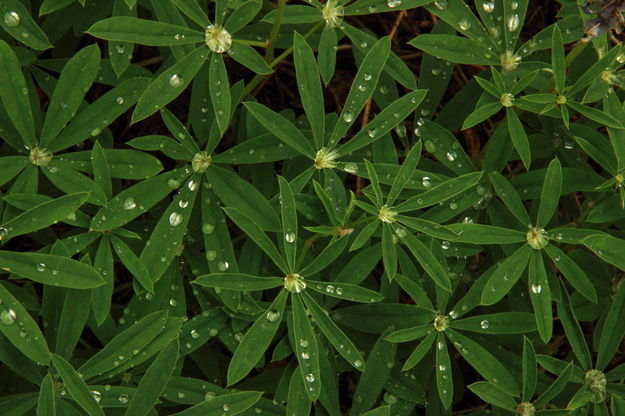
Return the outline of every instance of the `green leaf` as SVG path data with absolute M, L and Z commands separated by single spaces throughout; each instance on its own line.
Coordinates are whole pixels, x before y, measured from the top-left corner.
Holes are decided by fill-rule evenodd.
M 252 407 L 261 397 L 263 393 L 249 391 L 240 392 L 221 395 L 210 400 L 202 402 L 181 412 L 176 413 L 171 416 L 222 416 L 224 412 L 224 407 L 228 409 L 228 415 L 237 415 Z
M 52 359 L 54 366 L 58 372 L 69 393 L 79 406 L 87 412 L 91 416 L 104 416 L 104 413 L 91 393 L 87 385 L 70 364 L 61 357 L 53 354 Z
M 44 50 L 52 47 L 47 36 L 41 28 L 36 23 L 31 16 L 26 6 L 18 0 L 7 0 L 2 2 L 2 7 L 1 11 L 4 17 L 0 22 L 0 26 L 13 37 L 20 42 L 36 50 Z M 18 24 L 8 24 L 7 13 L 17 13 Z M 10 20 L 15 20 L 15 16 Z
M 468 331 L 491 334 L 522 334 L 531 332 L 536 330 L 535 320 L 533 314 L 524 312 L 500 312 L 492 314 L 479 315 L 461 319 L 457 319 L 450 322 L 449 327 L 456 329 L 462 329 Z
M 144 416 L 148 414 L 158 399 L 170 378 L 176 364 L 178 357 L 179 344 L 177 338 L 168 344 L 158 355 L 145 372 L 138 385 L 137 390 L 124 414 L 128 416 Z
M 231 110 L 231 97 L 229 81 L 222 55 L 215 53 L 211 53 L 209 59 L 210 63 L 209 70 L 209 85 L 210 95 L 217 123 L 223 133 L 227 128 L 230 120 Z M 203 46 L 197 49 L 201 50 Z
M 0 332 L 22 353 L 31 360 L 43 365 L 47 365 L 50 360 L 50 355 L 45 338 L 37 324 L 24 307 L 13 295 L 7 288 L 7 285 L 0 282 L 0 299 L 2 299 L 0 314 Z M 0 263 L 5 267 L 6 262 L 2 259 Z
M 411 341 L 416 340 L 432 333 L 433 331 L 433 327 L 431 323 L 428 324 L 411 327 L 398 330 L 390 334 L 385 338 L 390 342 L 407 342 Z
M 303 380 L 301 376 L 301 372 L 296 369 L 291 376 L 288 391 L 286 414 L 299 415 L 310 415 L 311 402 L 307 395 L 305 382 Z
M 470 39 L 454 35 L 436 34 L 427 34 L 416 37 L 407 43 L 412 46 L 436 57 L 455 63 L 473 65 L 499 65 L 498 59 L 489 51 L 487 42 L 480 43 Z
M 431 348 L 436 339 L 437 339 L 438 333 L 433 331 L 423 340 L 419 344 L 413 351 L 406 361 L 401 371 L 406 371 L 411 369 L 417 365 L 423 358 Z
M 214 273 L 206 275 L 202 275 L 198 277 L 192 282 L 203 286 L 234 290 L 246 290 L 250 291 L 259 290 L 264 290 L 282 286 L 284 282 L 284 278 L 276 277 L 261 277 L 238 273 Z
M 198 72 L 206 60 L 208 52 L 205 46 L 201 46 L 167 69 L 151 82 L 139 99 L 132 116 L 132 122 L 134 123 L 142 120 L 153 114 L 177 97 L 188 85 Z M 229 112 L 229 101 L 228 103 L 228 114 Z
M 506 229 L 490 225 L 470 223 L 458 223 L 448 225 L 445 227 L 458 235 L 456 239 L 457 242 L 477 244 L 509 244 L 522 242 L 526 242 L 526 234 L 517 230 Z
M 525 335 L 522 340 L 524 340 L 522 358 L 522 401 L 530 401 L 534 395 L 537 383 L 537 363 L 534 348 L 530 340 Z
M 137 279 L 138 283 L 150 293 L 154 293 L 154 286 L 147 267 L 139 257 L 120 239 L 114 235 L 110 235 L 111 243 L 117 255 L 126 269 Z
M 93 176 L 93 180 L 97 187 L 99 187 L 104 193 L 107 201 L 112 197 L 112 188 L 111 177 L 105 152 L 99 142 L 95 142 L 91 153 Z
M 621 284 L 607 313 L 599 339 L 595 369 L 604 370 L 606 366 L 610 363 L 625 335 L 625 321 L 623 317 L 625 313 L 625 285 Z
M 395 343 L 388 342 L 385 338 L 386 334 L 382 334 L 378 339 L 371 350 L 367 363 L 367 367 L 358 381 L 357 387 L 354 393 L 354 398 L 349 415 L 360 415 L 365 411 L 374 406 L 380 393 L 389 379 L 394 362 L 397 348 Z
M 307 288 L 320 293 L 337 298 L 358 302 L 370 303 L 380 301 L 385 297 L 376 292 L 353 284 L 336 282 L 331 282 L 331 284 L 324 282 L 310 280 L 306 279 Z
M 56 416 L 55 399 L 55 394 L 54 385 L 51 374 L 49 372 L 44 378 L 40 386 L 39 397 L 37 405 L 37 416 Z
M 387 204 L 392 205 L 411 178 L 414 171 L 420 159 L 422 144 L 420 140 L 409 152 L 404 161 L 398 173 L 393 182 L 391 189 L 387 198 Z
M 320 38 L 317 59 L 318 61 L 319 71 L 324 83 L 327 85 L 331 80 L 335 70 L 336 60 L 337 35 L 336 30 L 328 25 L 324 25 Z M 310 7 L 306 7 L 307 9 L 311 9 Z
M 584 370 L 587 371 L 592 368 L 592 357 L 585 338 L 579 323 L 575 315 L 575 313 L 569 297 L 565 287 L 562 287 L 562 300 L 557 303 L 557 312 L 569 343 L 574 353 Z
M 447 180 L 441 184 L 403 202 L 396 207 L 398 212 L 405 212 L 425 208 L 446 200 L 460 193 L 465 191 L 478 183 L 482 176 L 482 172 L 474 172 Z
M 131 106 L 135 104 L 150 82 L 150 79 L 138 77 L 128 79 L 102 95 L 95 101 L 79 113 L 59 135 L 55 139 L 51 144 L 49 150 L 56 152 L 75 145 L 83 141 L 87 138 L 98 136 L 110 123 L 128 110 Z M 108 162 L 113 162 L 110 158 Z
M 208 26 L 210 22 L 205 12 L 202 8 L 196 1 L 192 0 L 172 0 L 172 3 L 183 13 L 189 17 L 193 21 L 199 25 L 203 27 Z
M 298 151 L 301 154 L 313 160 L 316 152 L 313 149 L 307 138 L 298 130 L 296 126 L 283 116 L 269 109 L 261 104 L 250 102 L 244 102 L 246 109 L 268 130 L 287 145 Z
M 524 128 L 518 116 L 512 107 L 508 107 L 506 110 L 506 116 L 509 134 L 513 144 L 527 170 L 530 170 L 531 160 L 531 152 L 528 138 Z
M 494 172 L 489 174 L 489 178 L 497 194 L 502 200 L 511 213 L 518 219 L 523 226 L 531 227 L 532 222 L 516 190 L 505 177 L 498 173 Z
M 381 112 L 367 124 L 366 128 L 362 129 L 336 150 L 339 155 L 346 155 L 364 147 L 380 139 L 393 129 L 414 111 L 426 96 L 426 90 L 417 90 L 409 93 L 385 106 Z
M 291 265 L 287 266 L 283 257 L 274 244 L 255 221 L 250 217 L 233 208 L 224 208 L 225 213 L 232 219 L 237 226 L 247 234 L 254 243 L 266 253 L 273 262 L 284 274 L 288 274 L 292 267 Z
M 539 209 L 537 219 L 537 227 L 545 227 L 554 214 L 557 210 L 558 205 L 562 189 L 562 170 L 559 160 L 556 158 L 551 161 L 545 175 L 544 183 L 542 188 Z
M 40 136 L 40 146 L 45 149 L 61 131 L 77 111 L 82 103 L 87 91 L 91 86 L 97 75 L 100 67 L 100 51 L 96 43 L 79 50 L 64 66 L 51 98 Z
M 30 148 L 35 147 L 36 143 L 34 122 L 29 97 L 29 91 L 19 61 L 17 57 L 9 45 L 4 41 L 0 39 L 0 97 L 4 105 L 4 109 L 18 132 L 24 144 Z
M 258 74 L 263 75 L 267 75 L 273 73 L 274 69 L 270 67 L 257 51 L 248 45 L 242 43 L 234 42 L 228 52 L 228 55 L 236 61 Z
M 111 41 L 122 41 L 151 46 L 171 46 L 189 44 L 204 42 L 205 35 L 201 32 L 189 29 L 181 26 L 127 16 L 119 16 L 101 20 L 92 25 L 86 32 L 95 37 Z M 201 47 L 207 52 L 206 46 Z
M 178 187 L 187 176 L 183 168 L 164 173 L 153 178 L 147 179 L 125 189 L 107 203 L 107 206 L 101 208 L 94 217 L 90 226 L 93 231 L 108 231 L 122 226 L 148 211 L 153 206 L 167 196 L 173 189 Z
M 342 254 L 349 241 L 347 236 L 343 236 L 333 240 L 323 249 L 321 253 L 300 270 L 300 274 L 303 276 L 310 276 L 323 270 Z
M 355 76 L 344 106 L 337 122 L 328 140 L 327 145 L 331 148 L 335 146 L 338 142 L 346 133 L 364 107 L 378 82 L 379 77 L 389 55 L 391 46 L 390 37 L 386 36 L 377 41 L 366 55 Z
M 295 294 L 290 298 L 292 299 L 293 321 L 293 334 L 295 351 L 304 385 L 307 386 L 306 391 L 311 401 L 316 401 L 319 397 L 322 388 L 320 380 L 319 346 L 317 341 L 317 337 L 314 332 L 303 305 L 300 294 Z
M 500 111 L 502 107 L 501 102 L 495 102 L 482 105 L 476 108 L 464 121 L 462 126 L 462 130 L 471 128 L 494 115 Z
M 623 126 L 618 120 L 604 112 L 594 108 L 575 102 L 569 99 L 566 104 L 573 110 L 581 114 L 589 119 L 594 121 L 600 124 L 617 129 L 623 129 Z
M 245 377 L 259 361 L 269 346 L 282 321 L 288 294 L 287 290 L 281 290 L 276 297 L 266 312 L 259 317 L 250 328 L 245 335 L 236 350 L 229 364 L 227 377 L 228 385 L 233 385 Z
M 88 193 L 82 192 L 63 196 L 37 205 L 17 216 L 8 222 L 1 225 L 6 229 L 8 233 L 4 238 L 11 238 L 30 233 L 49 226 L 57 222 L 65 220 L 76 211 L 79 207 L 85 203 L 89 195 Z
M 623 48 L 619 45 L 616 45 L 591 66 L 580 76 L 577 79 L 568 89 L 567 93 L 570 97 L 579 92 L 598 78 L 605 69 L 611 66 Z
M 597 304 L 598 300 L 597 293 L 593 285 L 581 267 L 567 255 L 559 249 L 553 245 L 548 245 L 544 248 L 546 252 L 560 271 L 573 287 L 583 296 L 592 302 Z
M 249 217 L 254 218 L 254 220 L 264 231 L 278 231 L 280 227 L 276 213 L 265 197 L 252 185 L 230 170 L 215 166 L 212 166 L 206 173 L 206 178 L 213 188 L 215 193 L 225 206 L 235 208 Z
M 89 314 L 84 312 L 89 310 L 91 302 L 91 298 L 86 290 L 71 289 L 66 292 L 59 321 L 55 346 L 55 353 L 65 358 L 71 357 L 86 324 Z
M 127 329 L 120 332 L 101 349 L 87 360 L 78 370 L 83 376 L 83 380 L 88 380 L 95 376 L 102 374 L 114 368 L 118 367 L 134 356 L 133 351 L 143 351 L 163 330 L 167 321 L 167 311 L 157 311 L 143 317 Z
M 448 274 L 438 260 L 422 242 L 411 234 L 407 233 L 402 233 L 398 235 L 401 241 L 406 245 L 429 276 L 433 279 L 435 283 L 447 292 L 451 292 L 451 283 Z
M 514 411 L 516 409 L 517 405 L 513 398 L 505 392 L 488 382 L 477 382 L 467 386 L 470 390 L 486 402 L 510 411 Z
M 439 332 L 436 338 L 436 343 L 437 347 L 435 349 L 436 352 L 435 367 L 436 380 L 439 397 L 444 408 L 446 409 L 450 408 L 453 396 L 453 381 L 451 373 L 451 363 L 447 347 L 446 339 L 443 334 Z
M 558 377 L 534 402 L 534 406 L 538 408 L 546 405 L 560 393 L 568 383 L 570 378 L 573 371 L 573 364 L 571 361 L 564 369 Z
M 391 280 L 393 279 L 397 271 L 397 250 L 393 241 L 393 232 L 391 228 L 388 224 L 382 224 L 382 254 L 384 266 L 384 271 L 388 279 Z
M 48 254 L 28 252 L 0 251 L 0 263 L 3 269 L 23 278 L 33 280 L 42 283 L 56 286 L 79 289 L 85 289 L 97 287 L 103 284 L 103 280 L 99 273 L 89 266 L 67 257 Z
M 311 296 L 304 291 L 302 294 L 302 298 L 310 313 L 316 325 L 334 347 L 337 352 L 351 365 L 359 371 L 363 371 L 365 368 L 364 360 L 359 350 L 338 326 L 334 322 Z
M 284 249 L 288 266 L 289 272 L 295 272 L 298 236 L 298 227 L 296 206 L 294 197 L 288 181 L 281 176 L 278 177 L 280 193 L 280 201 L 282 221 L 282 230 L 284 237 Z
M 312 129 L 314 139 L 315 147 L 319 148 L 323 147 L 325 130 L 325 119 L 323 95 L 321 86 L 319 70 L 312 49 L 304 38 L 299 33 L 295 32 L 294 36 L 293 47 L 295 69 L 298 88 L 303 106 Z
M 200 174 L 194 174 L 189 181 L 184 184 L 175 199 L 171 202 L 154 227 L 149 239 L 141 253 L 140 258 L 142 262 L 150 267 L 150 276 L 153 282 L 155 282 L 160 279 L 175 256 L 179 245 L 182 244 L 182 240 L 186 232 L 186 228 L 191 216 L 200 185 Z
M 552 67 L 555 83 L 555 88 L 558 93 L 562 95 L 566 81 L 566 66 L 564 44 L 560 29 L 557 25 L 554 28 L 552 36 Z
M 593 234 L 580 240 L 585 246 L 596 254 L 600 258 L 606 262 L 615 266 L 622 270 L 625 270 L 625 247 L 623 244 L 623 240 L 606 234 Z
M 456 331 L 448 328 L 445 332 L 447 336 L 454 345 L 465 360 L 482 376 L 488 381 L 503 390 L 508 392 L 514 396 L 518 395 L 519 388 L 514 378 L 503 364 L 492 354 L 478 343 Z
M 435 238 L 454 241 L 458 239 L 458 234 L 448 227 L 426 220 L 405 216 L 398 216 L 397 219 L 399 223 L 424 234 Z
M 94 269 L 104 278 L 104 284 L 92 289 L 91 294 L 91 302 L 93 313 L 96 321 L 100 326 L 107 319 L 112 305 L 112 299 L 114 288 L 114 267 L 113 256 L 111 248 L 109 236 L 106 235 L 101 238 L 95 255 L 94 264 Z
M 73 169 L 64 167 L 57 167 L 53 160 L 50 167 L 41 169 L 48 180 L 55 186 L 62 191 L 69 194 L 87 192 L 87 202 L 101 206 L 106 204 L 106 196 L 104 192 L 93 180 Z
M 524 245 L 503 261 L 491 276 L 484 287 L 482 294 L 482 304 L 487 305 L 491 305 L 502 299 L 511 289 L 521 276 L 527 265 L 531 254 L 533 250 L 529 245 Z
M 553 329 L 552 306 L 551 302 L 552 298 L 547 275 L 540 250 L 532 250 L 529 261 L 528 270 L 529 291 L 532 304 L 534 308 L 536 321 L 539 334 L 543 342 L 547 343 L 551 338 Z

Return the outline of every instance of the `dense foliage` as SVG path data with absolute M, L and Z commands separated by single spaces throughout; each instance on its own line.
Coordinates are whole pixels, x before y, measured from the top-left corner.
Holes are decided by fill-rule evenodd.
M 0 415 L 14 415 L 371 415 L 625 415 L 625 283 L 625 95 L 620 88 L 625 54 L 619 41 L 625 8 L 622 1 L 434 0 L 308 0 L 301 2 L 243 0 L 0 0 L 0 307 Z

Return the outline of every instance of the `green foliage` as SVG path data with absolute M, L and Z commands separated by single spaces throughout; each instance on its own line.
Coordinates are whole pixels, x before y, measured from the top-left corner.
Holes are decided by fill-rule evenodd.
M 243 0 L 0 0 L 0 411 L 0 415 L 126 415 L 364 415 L 625 415 L 623 340 L 625 336 L 625 95 L 621 90 L 625 55 L 619 42 L 622 1 L 532 2 L 525 0 L 312 0 L 296 3 Z M 537 29 L 527 18 L 556 22 Z M 405 23 L 419 28 L 406 37 Z

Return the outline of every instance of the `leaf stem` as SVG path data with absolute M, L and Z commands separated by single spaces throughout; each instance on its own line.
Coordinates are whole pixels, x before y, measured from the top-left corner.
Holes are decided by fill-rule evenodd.
M 281 25 L 282 17 L 283 17 L 286 4 L 286 0 L 278 0 L 278 4 L 277 8 L 276 15 L 268 43 L 269 45 L 266 51 L 265 58 L 268 62 L 272 59 L 274 55 L 275 43 L 277 39 Z

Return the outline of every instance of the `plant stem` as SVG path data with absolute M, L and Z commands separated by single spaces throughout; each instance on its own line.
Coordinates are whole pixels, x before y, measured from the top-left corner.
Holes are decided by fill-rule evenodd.
M 276 15 L 268 43 L 269 45 L 266 51 L 265 58 L 268 62 L 272 59 L 274 55 L 275 43 L 277 39 L 281 25 L 281 23 L 285 8 L 286 4 L 286 0 L 278 0 L 278 4 L 277 8 Z

